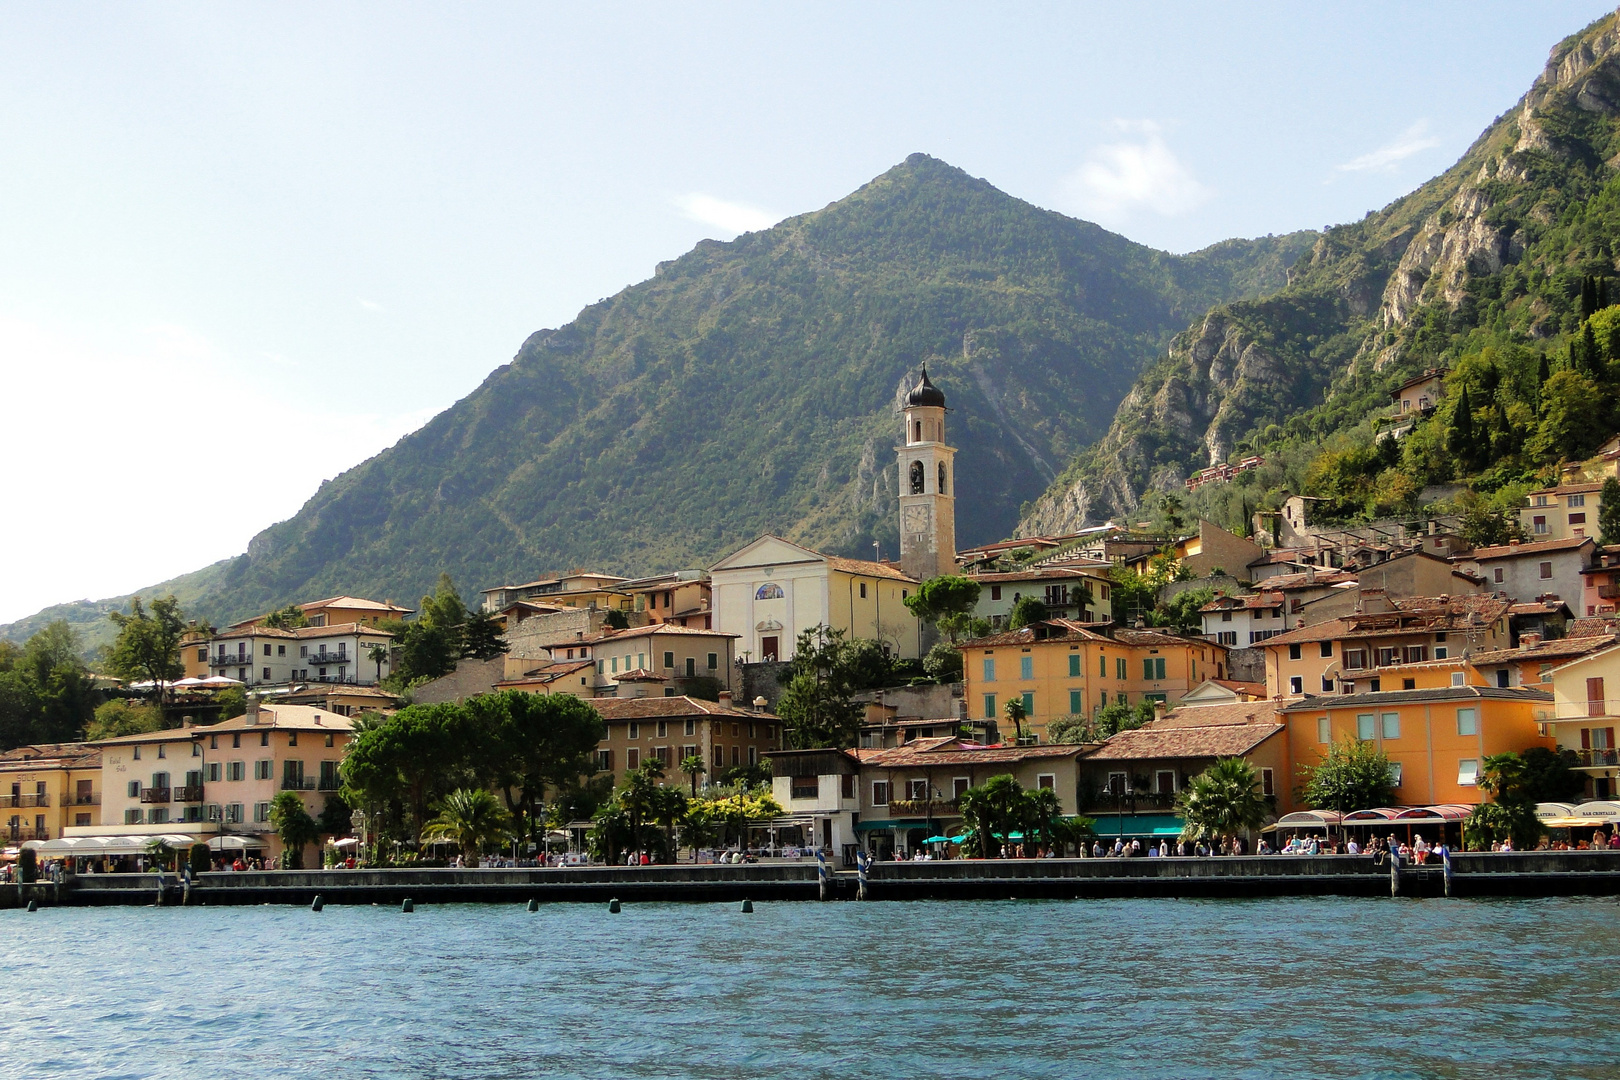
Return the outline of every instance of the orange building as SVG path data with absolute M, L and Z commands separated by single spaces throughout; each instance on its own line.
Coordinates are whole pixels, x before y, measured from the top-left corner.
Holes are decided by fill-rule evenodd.
M 1317 764 L 1334 742 L 1353 740 L 1372 743 L 1389 758 L 1393 767 L 1397 803 L 1404 805 L 1476 804 L 1484 801 L 1476 783 L 1483 761 L 1490 755 L 1540 746 L 1554 749 L 1556 740 L 1543 734 L 1539 723 L 1550 711 L 1554 696 L 1539 690 L 1466 685 L 1306 698 L 1283 708 L 1296 770 Z

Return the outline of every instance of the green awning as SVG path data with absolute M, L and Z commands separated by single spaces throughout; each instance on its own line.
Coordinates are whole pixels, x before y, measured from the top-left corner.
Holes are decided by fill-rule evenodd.
M 1166 814 L 1116 815 L 1102 814 L 1094 818 L 1094 831 L 1100 837 L 1120 836 L 1131 837 L 1175 837 L 1182 833 L 1185 823 L 1179 816 Z

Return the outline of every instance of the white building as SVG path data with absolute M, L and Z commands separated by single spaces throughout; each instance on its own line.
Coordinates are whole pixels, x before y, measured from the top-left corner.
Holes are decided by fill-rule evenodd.
M 390 657 L 378 662 L 371 657 L 375 646 L 392 647 L 393 635 L 358 622 L 332 626 L 310 626 L 290 630 L 258 625 L 231 630 L 211 640 L 208 661 L 211 671 L 253 686 L 308 681 L 374 685 L 391 673 Z

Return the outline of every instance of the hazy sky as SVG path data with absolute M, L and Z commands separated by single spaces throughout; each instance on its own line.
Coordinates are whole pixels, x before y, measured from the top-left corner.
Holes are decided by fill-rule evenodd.
M 10 482 L 0 522 L 0 622 L 60 601 L 116 595 L 242 551 L 256 530 L 291 515 L 321 482 L 384 447 L 469 391 L 537 328 L 557 326 L 707 237 L 724 238 L 836 200 L 917 150 L 936 155 L 1027 201 L 1095 220 L 1143 242 L 1181 252 L 1230 237 L 1321 226 L 1361 216 L 1443 169 L 1529 86 L 1553 44 L 1607 10 L 1602 2 L 1410 5 L 710 5 L 0 4 L 0 445 Z

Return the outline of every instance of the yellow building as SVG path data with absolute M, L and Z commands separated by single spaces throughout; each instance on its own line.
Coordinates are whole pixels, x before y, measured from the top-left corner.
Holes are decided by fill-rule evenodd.
M 715 616 L 713 629 L 738 636 L 738 654 L 746 662 L 791 660 L 798 634 L 822 624 L 844 632 L 848 639 L 876 640 L 899 658 L 919 659 L 920 623 L 904 605 L 919 583 L 889 564 L 826 555 L 774 536 L 764 536 L 726 557 L 710 569 Z
M 522 601 L 534 601 L 542 605 L 561 607 L 630 611 L 635 610 L 635 595 L 623 587 L 630 579 L 610 574 L 577 571 L 518 585 L 501 585 L 482 591 L 482 610 L 492 613 L 504 611 L 513 604 Z
M 101 754 L 92 746 L 81 743 L 24 745 L 0 754 L 0 822 L 8 846 L 31 840 L 50 840 L 62 837 L 64 827 L 99 825 L 101 794 Z
M 1616 731 L 1620 726 L 1620 653 L 1620 644 L 1610 646 L 1557 667 L 1552 672 L 1553 705 L 1548 726 L 1559 748 L 1576 754 L 1575 768 L 1587 777 L 1587 796 L 1606 801 L 1616 797 L 1620 778 L 1620 753 L 1616 741 Z M 1611 688 L 1617 690 L 1614 697 L 1608 696 Z
M 1022 700 L 1030 731 L 1044 741 L 1048 723 L 1069 715 L 1093 715 L 1106 705 L 1118 703 L 1132 705 L 1148 700 L 1174 704 L 1206 679 L 1224 679 L 1226 648 L 1201 638 L 1186 638 L 1154 630 L 1116 629 L 1107 634 L 1067 620 L 1054 620 L 962 643 L 964 696 L 971 719 L 1000 719 L 1008 700 Z

